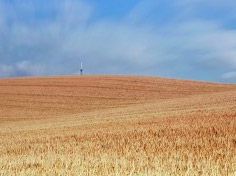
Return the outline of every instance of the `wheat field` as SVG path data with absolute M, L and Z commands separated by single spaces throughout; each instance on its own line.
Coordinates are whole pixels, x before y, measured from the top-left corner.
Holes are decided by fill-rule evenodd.
M 162 78 L 155 77 L 104 75 L 84 75 L 82 76 L 38 77 L 0 79 L 0 175 L 7 176 L 14 175 L 18 176 L 25 175 L 32 176 L 45 175 L 102 175 L 194 175 L 236 175 L 236 85 Z

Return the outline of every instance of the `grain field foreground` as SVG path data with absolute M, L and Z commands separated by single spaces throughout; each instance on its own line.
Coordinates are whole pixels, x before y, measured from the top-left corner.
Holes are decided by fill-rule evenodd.
M 87 76 L 41 77 L 0 79 L 0 175 L 6 176 L 17 175 L 27 175 L 31 176 L 44 175 L 143 175 L 236 175 L 236 85 L 181 80 L 152 77 L 126 76 Z

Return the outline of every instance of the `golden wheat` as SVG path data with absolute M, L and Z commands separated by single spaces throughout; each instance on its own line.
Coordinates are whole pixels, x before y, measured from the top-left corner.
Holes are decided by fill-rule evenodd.
M 236 175 L 236 85 L 187 81 L 149 77 L 109 76 L 84 76 L 82 77 L 64 77 L 1 79 L 0 84 L 0 175 L 112 175 Z

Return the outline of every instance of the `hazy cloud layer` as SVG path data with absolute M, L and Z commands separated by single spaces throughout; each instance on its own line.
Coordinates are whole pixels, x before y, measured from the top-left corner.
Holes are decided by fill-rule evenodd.
M 228 72 L 223 74 L 222 77 L 223 79 L 232 81 L 236 82 L 236 71 L 234 72 Z
M 236 26 L 232 23 L 234 10 L 232 5 L 236 5 L 234 1 L 230 1 L 225 2 L 218 0 L 213 5 L 206 3 L 205 5 L 211 7 L 213 11 L 224 12 L 224 19 L 220 18 L 216 15 L 209 18 L 211 11 L 207 13 L 203 11 L 199 15 L 197 11 L 205 2 L 201 0 L 169 1 L 138 1 L 127 13 L 111 18 L 108 12 L 107 16 L 99 17 L 95 12 L 98 7 L 91 1 L 70 0 L 32 1 L 23 0 L 21 1 L 16 0 L 10 1 L 0 1 L 0 77 L 20 76 L 29 75 L 72 74 L 78 71 L 78 60 L 83 59 L 85 69 L 85 73 L 103 73 L 155 75 L 219 81 L 236 81 L 228 78 L 226 73 L 231 72 L 236 69 Z M 224 7 L 220 6 L 221 3 Z
M 43 75 L 45 73 L 44 70 L 43 66 L 38 65 L 34 65 L 28 61 L 22 61 L 20 62 L 15 64 L 7 65 L 0 65 L 0 75 L 3 77 L 21 76 L 26 76 L 39 75 Z

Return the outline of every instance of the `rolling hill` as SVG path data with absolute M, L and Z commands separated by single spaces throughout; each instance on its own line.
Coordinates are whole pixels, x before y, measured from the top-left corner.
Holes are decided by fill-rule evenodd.
M 110 75 L 85 75 L 81 76 L 35 77 L 0 79 L 0 144 L 0 175 L 108 175 L 221 175 L 228 175 L 236 173 L 236 88 L 236 84 L 227 84 L 154 77 Z

